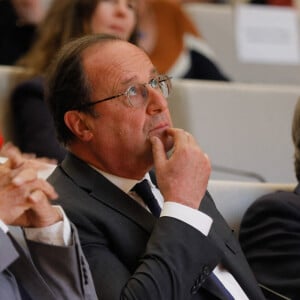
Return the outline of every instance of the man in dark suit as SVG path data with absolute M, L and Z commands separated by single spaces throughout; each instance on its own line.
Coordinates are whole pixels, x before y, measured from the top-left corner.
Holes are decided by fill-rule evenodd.
M 80 246 L 75 227 L 71 225 L 60 207 L 50 205 L 49 200 L 54 199 L 58 196 L 51 185 L 44 180 L 37 177 L 36 167 L 38 163 L 24 160 L 15 149 L 10 148 L 10 159 L 4 164 L 0 165 L 0 299 L 7 300 L 45 300 L 80 299 L 93 300 L 97 299 L 91 275 Z M 7 225 L 23 225 L 23 232 L 19 227 Z
M 48 76 L 48 102 L 53 114 L 59 139 L 66 145 L 70 152 L 62 163 L 49 178 L 60 196 L 59 201 L 78 228 L 80 239 L 91 269 L 98 296 L 105 300 L 124 299 L 178 300 L 199 299 L 264 299 L 235 238 L 216 208 L 206 189 L 210 172 L 210 161 L 191 135 L 183 130 L 173 128 L 166 99 L 171 90 L 171 79 L 164 75 L 159 75 L 145 52 L 132 44 L 108 35 L 95 35 L 81 38 L 72 42 L 64 47 L 51 67 Z M 154 166 L 158 189 L 151 179 L 149 172 Z
M 299 100 L 295 108 L 292 129 L 292 135 L 295 152 L 295 158 L 294 162 L 296 175 L 298 184 L 293 192 L 288 192 L 280 191 L 266 195 L 258 199 L 248 208 L 242 220 L 239 238 L 244 251 L 258 281 L 265 286 L 266 293 L 268 299 L 299 299 L 300 291 L 300 189 L 300 102 Z

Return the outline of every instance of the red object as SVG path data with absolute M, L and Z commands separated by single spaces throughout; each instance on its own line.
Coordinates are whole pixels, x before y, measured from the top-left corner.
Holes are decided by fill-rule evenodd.
M 270 5 L 285 6 L 293 6 L 293 1 L 291 0 L 267 0 L 267 3 Z
M 0 149 L 1 149 L 4 143 L 4 138 L 1 132 L 0 133 Z

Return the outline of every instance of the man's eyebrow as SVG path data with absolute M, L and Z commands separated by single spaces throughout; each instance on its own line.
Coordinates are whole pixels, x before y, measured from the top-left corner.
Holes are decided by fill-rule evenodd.
M 124 79 L 126 80 L 121 81 L 122 86 L 123 85 L 127 85 L 133 82 L 136 82 L 137 80 L 137 76 L 133 76 L 131 77 Z
M 125 79 L 126 80 L 121 81 L 122 86 L 123 85 L 127 85 L 133 82 L 137 82 L 137 80 L 138 76 L 136 75 L 133 76 Z M 158 73 L 156 69 L 154 68 L 152 69 L 151 69 L 149 77 L 149 80 L 153 77 L 151 76 L 158 75 Z
M 149 75 L 150 79 L 153 75 L 158 75 L 159 73 L 156 68 L 153 68 L 150 73 L 150 77 Z

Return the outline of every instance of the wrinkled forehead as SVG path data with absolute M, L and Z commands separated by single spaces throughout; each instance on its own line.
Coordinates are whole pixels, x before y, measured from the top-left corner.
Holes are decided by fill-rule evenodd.
M 85 50 L 82 57 L 83 65 L 88 78 L 93 85 L 96 84 L 95 80 L 105 82 L 109 79 L 110 82 L 116 82 L 120 81 L 123 82 L 130 81 L 131 78 L 135 78 L 136 81 L 145 82 L 156 72 L 151 61 L 144 51 L 130 43 L 118 40 L 114 40 L 105 43 L 93 45 L 93 46 Z

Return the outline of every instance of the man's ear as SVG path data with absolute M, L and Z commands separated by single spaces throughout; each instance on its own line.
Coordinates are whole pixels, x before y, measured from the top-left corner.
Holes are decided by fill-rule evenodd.
M 93 134 L 88 125 L 88 121 L 85 114 L 82 113 L 78 111 L 72 110 L 74 111 L 67 111 L 64 116 L 64 120 L 66 125 L 73 134 L 81 140 L 84 141 L 89 141 L 93 136 Z

